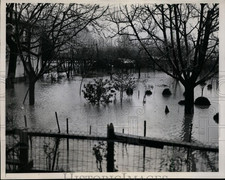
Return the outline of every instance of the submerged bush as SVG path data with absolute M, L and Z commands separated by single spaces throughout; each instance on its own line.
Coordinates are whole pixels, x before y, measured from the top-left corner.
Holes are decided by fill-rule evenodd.
M 172 94 L 169 88 L 167 88 L 163 90 L 162 95 L 165 96 L 170 96 Z
M 201 96 L 202 97 L 198 97 L 195 101 L 194 103 L 195 105 L 204 106 L 210 106 L 210 100 L 209 102 L 208 98 Z
M 133 89 L 129 87 L 128 89 L 127 87 L 126 93 L 128 96 L 132 96 L 133 94 Z
M 133 91 L 136 85 L 136 81 L 132 74 L 124 73 L 116 73 L 118 74 L 114 74 L 113 78 L 114 86 L 115 89 L 120 92 L 120 98 L 122 102 L 123 97 L 123 93 L 125 90 L 128 96 L 133 95 Z
M 148 97 L 149 96 L 152 94 L 152 91 L 150 90 L 146 90 L 145 93 Z
M 219 122 L 219 113 L 216 113 L 213 117 L 214 121 L 218 124 Z
M 108 79 L 102 80 L 104 79 L 94 79 L 94 82 L 92 83 L 89 82 L 88 84 L 84 85 L 84 90 L 82 90 L 83 94 L 84 94 L 84 98 L 90 102 L 90 103 L 94 104 L 107 103 L 105 104 L 112 102 L 111 98 L 112 98 L 114 93 L 113 93 L 112 89 L 113 87 L 111 83 Z
M 185 105 L 185 100 L 181 100 L 177 103 L 180 105 Z

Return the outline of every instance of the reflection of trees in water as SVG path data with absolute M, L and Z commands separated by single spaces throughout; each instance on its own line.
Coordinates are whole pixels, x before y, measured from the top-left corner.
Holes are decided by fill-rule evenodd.
M 192 124 L 193 118 L 193 114 L 184 114 L 184 116 L 182 128 L 182 136 L 181 134 L 182 141 L 188 142 L 192 142 L 192 130 L 193 122 Z M 187 147 L 186 157 L 186 161 L 187 169 L 188 173 L 190 171 L 196 171 L 196 160 L 194 154 L 195 154 L 192 149 L 188 148 Z
M 187 151 L 187 171 L 192 171 L 192 172 L 196 171 L 197 167 L 197 160 L 202 161 L 202 162 L 204 166 L 205 164 L 207 170 L 207 168 L 211 169 L 211 171 L 218 171 L 218 164 L 214 164 L 217 163 L 218 163 L 217 154 L 212 152 L 202 151 L 198 151 L 188 148 Z M 193 130 L 192 128 L 193 124 L 193 115 L 189 114 L 191 115 L 184 114 L 184 118 L 182 130 L 182 140 L 188 142 L 196 142 L 196 140 L 192 138 Z M 201 167 L 202 165 L 202 164 L 200 165 Z M 206 163 L 203 163 L 204 162 Z
M 218 157 L 217 153 L 204 151 L 195 150 L 188 148 L 170 147 L 166 146 L 162 153 L 162 155 L 159 167 L 159 171 L 178 172 L 198 172 L 202 171 L 207 172 L 205 171 L 217 172 L 218 170 Z
M 192 131 L 193 121 L 192 123 L 193 119 L 193 114 L 184 114 L 184 118 L 183 121 L 181 134 L 180 136 L 182 141 L 187 142 L 192 142 Z
M 164 149 L 160 164 L 159 171 L 179 172 L 180 171 L 194 172 L 199 171 L 210 171 L 214 172 L 218 171 L 218 153 L 214 152 L 203 151 L 191 149 L 192 148 L 171 147 L 165 146 Z M 185 114 L 184 116 L 182 129 L 181 134 L 182 141 L 187 142 L 195 142 L 197 141 L 193 139 L 192 135 L 193 131 L 192 127 L 193 125 L 192 121 L 193 119 L 193 115 L 189 115 Z
M 183 165 L 185 162 L 184 156 L 185 152 L 185 151 L 182 147 L 182 149 L 175 147 L 170 147 L 166 146 L 162 156 L 160 164 L 159 171 L 177 172 L 179 172 L 183 171 Z
M 202 158 L 206 167 L 207 168 L 211 170 L 213 172 L 217 172 L 219 171 L 218 164 L 218 153 L 213 152 L 199 151 L 200 155 L 200 158 Z

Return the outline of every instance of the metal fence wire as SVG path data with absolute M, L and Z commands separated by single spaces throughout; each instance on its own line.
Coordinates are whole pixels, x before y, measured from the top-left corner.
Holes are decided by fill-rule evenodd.
M 204 150 L 197 150 L 192 148 L 179 146 L 181 147 L 166 145 L 157 147 L 135 143 L 130 141 L 122 141 L 115 138 L 119 138 L 114 134 L 115 141 L 111 141 L 108 137 L 100 137 L 72 135 L 68 136 L 62 134 L 52 133 L 32 132 L 25 130 L 21 130 L 17 131 L 11 131 L 6 134 L 6 172 L 105 172 L 109 171 L 109 166 L 113 165 L 113 171 L 128 172 L 210 172 L 214 172 L 218 171 L 218 151 Z M 109 151 L 109 143 L 113 143 L 113 152 Z
M 64 138 L 58 139 L 60 138 L 44 137 L 32 137 L 30 141 L 30 145 L 32 143 L 30 150 L 30 157 L 33 161 L 33 170 L 54 171 L 60 171 L 65 172 L 63 171 L 82 172 L 91 172 L 106 171 L 105 166 L 105 158 L 97 161 L 97 155 L 95 155 L 93 148 L 100 143 L 97 141 L 88 140 L 70 139 L 68 141 Z
M 207 152 L 196 150 L 191 150 L 187 148 L 176 147 L 168 146 L 164 146 L 163 149 L 133 145 L 124 144 L 118 143 L 115 147 L 116 156 L 115 161 L 116 159 L 115 165 L 119 171 L 126 172 L 213 172 L 218 171 L 218 153 L 214 152 Z

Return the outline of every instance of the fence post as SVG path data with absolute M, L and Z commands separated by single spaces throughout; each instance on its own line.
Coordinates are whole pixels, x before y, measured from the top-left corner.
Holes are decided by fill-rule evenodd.
M 69 171 L 69 140 L 67 137 L 67 171 Z M 66 124 L 67 134 L 69 134 L 69 125 L 68 118 L 66 118 Z
M 26 115 L 24 115 L 25 127 L 26 129 L 27 127 L 27 120 Z
M 146 137 L 146 119 L 144 122 L 144 137 Z
M 108 137 L 107 146 L 107 172 L 114 172 L 114 140 L 115 136 L 113 124 L 111 122 L 110 125 L 107 125 L 107 139 Z
M 58 128 L 58 133 L 60 133 L 60 128 L 58 119 L 57 112 L 55 112 L 56 120 Z
M 20 159 L 19 171 L 22 172 L 27 171 L 29 167 L 28 166 L 28 136 L 26 131 L 24 131 L 20 130 L 19 133 L 20 142 L 19 147 L 19 161 Z
M 90 125 L 89 130 L 89 135 L 91 135 L 91 131 L 92 127 Z
M 146 148 L 147 147 L 143 146 L 143 172 L 145 172 L 145 154 Z M 146 119 L 144 122 L 144 137 L 146 137 Z

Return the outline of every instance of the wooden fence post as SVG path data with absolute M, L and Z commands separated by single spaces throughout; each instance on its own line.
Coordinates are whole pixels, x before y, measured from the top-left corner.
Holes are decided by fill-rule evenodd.
M 55 112 L 56 120 L 58 128 L 58 133 L 60 133 L 60 128 L 58 119 L 57 112 Z
M 67 137 L 67 171 L 69 171 L 69 140 Z M 66 124 L 67 134 L 69 134 L 69 126 L 68 117 L 66 120 Z
M 26 129 L 27 127 L 27 120 L 26 115 L 24 115 L 25 127 Z
M 28 171 L 29 170 L 28 163 L 28 136 L 26 131 L 24 131 L 20 130 L 19 133 L 20 140 L 19 149 L 19 158 L 20 162 L 19 169 L 20 172 Z
M 90 125 L 89 130 L 89 135 L 91 135 L 91 131 L 92 127 Z
M 144 137 L 146 137 L 146 119 L 144 122 Z
M 114 172 L 114 140 L 115 136 L 113 124 L 111 122 L 110 125 L 107 125 L 107 139 L 108 137 L 107 146 L 107 172 Z
M 145 154 L 146 148 L 147 147 L 143 146 L 143 172 L 145 172 Z M 146 119 L 144 122 L 144 137 L 146 137 Z

